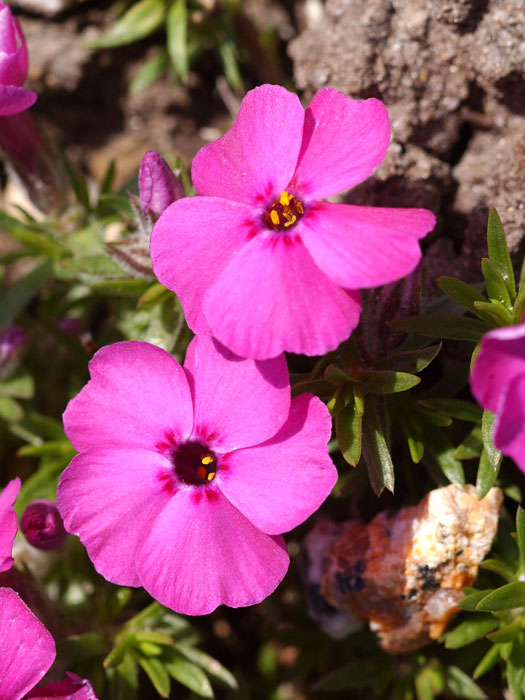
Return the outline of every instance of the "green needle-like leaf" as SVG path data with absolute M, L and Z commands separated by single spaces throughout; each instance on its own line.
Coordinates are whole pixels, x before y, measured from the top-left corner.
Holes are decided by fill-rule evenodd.
M 168 11 L 167 22 L 167 43 L 168 53 L 177 76 L 185 81 L 189 72 L 189 61 L 187 41 L 187 29 L 188 21 L 186 0 L 175 0 Z
M 394 468 L 384 428 L 381 424 L 378 414 L 376 399 L 370 394 L 366 400 L 366 406 L 363 421 L 362 448 L 369 475 L 370 481 L 375 493 L 379 496 L 385 487 L 393 493 L 395 480 L 394 473 Z
M 506 308 L 512 308 L 513 298 L 512 301 L 504 279 L 498 270 L 488 258 L 483 258 L 481 264 L 482 273 L 484 278 L 487 292 L 489 298 L 500 301 Z
M 474 670 L 473 674 L 473 678 L 477 680 L 479 678 L 485 674 L 493 668 L 495 664 L 499 661 L 500 657 L 500 650 L 497 644 L 494 644 L 487 652 L 482 658 Z
M 519 556 L 518 577 L 522 577 L 525 572 L 525 510 L 520 506 L 518 506 L 516 517 L 516 538 L 519 552 Z
M 500 460 L 495 470 L 494 466 L 491 463 L 486 449 L 483 449 L 480 458 L 476 479 L 476 490 L 478 499 L 480 500 L 486 496 L 489 491 L 494 485 L 499 473 Z
M 380 394 L 391 394 L 406 391 L 412 388 L 421 382 L 421 379 L 415 375 L 403 372 L 389 371 L 380 371 L 368 370 L 362 372 L 360 376 L 364 382 L 366 387 L 373 393 Z
M 478 615 L 471 616 L 464 620 L 452 630 L 448 632 L 444 635 L 445 646 L 449 649 L 457 649 L 469 644 L 473 641 L 484 637 L 490 632 L 498 628 L 499 622 L 497 618 L 492 615 Z
M 475 302 L 487 302 L 488 300 L 485 296 L 469 285 L 455 278 L 445 276 L 438 278 L 437 282 L 441 290 L 460 305 L 485 321 L 486 316 L 475 307 Z
M 92 48 L 106 48 L 119 46 L 132 43 L 148 36 L 161 27 L 165 17 L 165 0 L 140 0 L 132 5 L 123 16 L 116 21 L 105 34 L 89 44 Z
M 501 462 L 502 456 L 499 450 L 495 447 L 493 438 L 494 430 L 495 414 L 494 414 L 486 410 L 483 412 L 482 423 L 482 436 L 484 447 L 490 462 L 495 470 L 498 469 Z
M 489 640 L 496 644 L 503 644 L 513 642 L 523 628 L 523 621 L 522 618 L 515 620 L 498 630 L 487 635 Z
M 493 591 L 480 600 L 476 606 L 476 610 L 487 612 L 497 612 L 509 610 L 519 607 L 525 606 L 525 581 L 518 581 L 507 584 Z
M 409 333 L 443 339 L 459 340 L 478 343 L 482 336 L 487 330 L 487 325 L 480 320 L 467 318 L 445 313 L 436 313 L 423 316 L 409 316 L 402 318 L 395 319 L 389 323 L 396 329 Z
M 489 259 L 491 263 L 501 276 L 504 281 L 509 295 L 513 302 L 516 296 L 516 289 L 513 268 L 503 227 L 499 216 L 496 210 L 492 209 L 489 213 L 487 231 L 487 236 Z
M 356 466 L 359 461 L 361 454 L 361 443 L 362 417 L 356 410 L 355 403 L 353 402 L 337 414 L 335 421 L 336 431 L 339 447 L 344 458 L 350 465 Z

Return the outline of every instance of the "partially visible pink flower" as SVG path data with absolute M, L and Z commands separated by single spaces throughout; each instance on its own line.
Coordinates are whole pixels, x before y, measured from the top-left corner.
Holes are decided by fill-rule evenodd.
M 274 357 L 283 351 L 315 355 L 334 349 L 357 325 L 361 308 L 359 290 L 395 281 L 411 272 L 422 257 L 418 240 L 434 228 L 435 216 L 425 209 L 389 209 L 337 204 L 320 201 L 364 181 L 382 161 L 390 141 L 390 125 L 385 105 L 377 99 L 353 100 L 332 89 L 320 90 L 305 111 L 296 95 L 276 85 L 264 85 L 247 93 L 233 127 L 225 136 L 201 149 L 193 161 L 192 176 L 199 197 L 181 198 L 167 209 L 152 231 L 151 250 L 153 269 L 159 280 L 179 296 L 189 325 L 197 334 L 211 334 L 238 355 L 261 359 Z
M 209 613 L 221 604 L 237 607 L 255 604 L 268 596 L 285 576 L 289 560 L 282 534 L 304 521 L 327 497 L 337 478 L 326 448 L 331 432 L 331 420 L 324 403 L 309 394 L 291 400 L 287 368 L 283 356 L 263 363 L 239 358 L 206 337 L 196 337 L 188 348 L 184 369 L 166 351 L 144 342 L 125 342 L 102 348 L 90 362 L 91 380 L 69 404 L 64 415 L 65 431 L 79 453 L 62 475 L 56 500 L 67 530 L 79 535 L 98 572 L 116 584 L 144 587 L 155 599 L 177 611 L 192 615 Z
M 37 96 L 33 91 L 28 90 L 23 87 L 27 77 L 28 65 L 27 51 L 24 37 L 18 21 L 14 18 L 8 6 L 0 1 L 0 116 L 15 114 L 25 110 L 32 106 L 36 100 Z
M 41 550 L 49 550 L 54 549 L 63 544 L 67 537 L 62 519 L 54 502 L 46 499 L 40 499 L 32 502 L 25 509 L 20 522 L 20 528 L 30 545 Z
M 86 680 L 72 673 L 67 673 L 65 681 L 59 682 L 51 683 L 43 687 L 38 687 L 29 692 L 26 698 L 38 698 L 42 700 L 97 700 L 91 684 Z
M 9 482 L 0 494 L 0 572 L 10 569 L 13 564 L 12 550 L 17 531 L 17 519 L 13 506 L 20 490 L 21 486 L 21 482 L 18 477 Z
M 497 448 L 504 454 L 512 458 L 521 470 L 525 472 L 525 324 L 494 329 L 483 336 L 480 350 L 476 358 L 471 377 L 471 386 L 473 394 L 482 407 L 496 414 L 494 441 Z
M 55 656 L 55 645 L 51 635 L 15 592 L 8 588 L 0 588 L 0 698 L 7 700 L 19 700 L 41 680 L 53 663 Z
M 150 211 L 158 217 L 170 204 L 184 196 L 184 192 L 181 184 L 165 160 L 160 154 L 153 150 L 145 153 L 140 164 L 138 180 L 141 207 L 146 212 Z

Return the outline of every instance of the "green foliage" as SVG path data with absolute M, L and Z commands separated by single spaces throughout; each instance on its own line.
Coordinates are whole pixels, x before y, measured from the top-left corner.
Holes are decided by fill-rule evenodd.
M 147 86 L 166 72 L 170 72 L 176 80 L 187 82 L 191 65 L 202 52 L 213 47 L 221 63 L 223 72 L 230 86 L 239 93 L 243 90 L 236 26 L 240 3 L 236 0 L 224 3 L 216 7 L 209 7 L 194 0 L 137 0 L 124 4 L 125 10 L 103 35 L 89 43 L 93 48 L 106 49 L 131 44 L 163 31 L 166 36 L 166 48 L 158 52 L 144 64 L 130 85 L 130 91 L 135 92 Z M 265 44 L 261 40 L 261 48 L 265 50 Z

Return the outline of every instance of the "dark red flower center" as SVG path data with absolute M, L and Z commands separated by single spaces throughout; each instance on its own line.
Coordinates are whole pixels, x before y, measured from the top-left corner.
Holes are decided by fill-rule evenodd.
M 186 442 L 177 447 L 172 456 L 175 472 L 182 482 L 193 485 L 205 485 L 213 480 L 217 471 L 217 456 L 205 445 L 198 442 Z
M 266 228 L 276 231 L 286 231 L 297 223 L 304 214 L 304 207 L 301 201 L 286 191 L 283 191 L 280 196 L 266 211 L 262 217 L 262 222 Z

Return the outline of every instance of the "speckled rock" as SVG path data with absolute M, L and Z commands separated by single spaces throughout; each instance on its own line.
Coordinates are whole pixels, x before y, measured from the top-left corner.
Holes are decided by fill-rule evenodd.
M 379 513 L 367 526 L 356 520 L 345 523 L 340 534 L 330 547 L 323 563 L 324 572 L 321 584 L 321 591 L 328 603 L 335 608 L 348 610 L 369 621 L 371 629 L 377 634 L 382 648 L 391 653 L 410 652 L 439 637 L 458 610 L 457 603 L 462 597 L 462 588 L 475 582 L 479 565 L 489 550 L 497 529 L 498 513 L 503 498 L 500 489 L 493 488 L 483 500 L 477 500 L 474 486 L 468 485 L 462 489 L 453 484 L 430 492 L 417 506 Z
M 326 0 L 325 4 L 304 0 L 301 16 L 305 17 L 302 32 L 289 44 L 297 85 L 311 94 L 322 87 L 333 87 L 354 98 L 379 97 L 387 104 L 392 123 L 394 146 L 409 154 L 411 146 L 418 146 L 426 156 L 439 159 L 444 171 L 433 179 L 433 210 L 443 224 L 437 231 L 447 243 L 430 252 L 447 251 L 455 259 L 465 254 L 461 247 L 467 228 L 478 225 L 480 211 L 496 207 L 505 222 L 511 248 L 516 251 L 525 230 L 525 210 L 523 206 L 523 164 L 519 165 L 520 133 L 525 126 L 525 0 L 373 0 Z M 396 180 L 379 177 L 357 192 L 370 200 L 370 190 L 376 191 L 375 204 L 387 206 L 400 189 L 409 190 L 412 185 L 411 162 L 401 156 Z M 409 206 L 428 206 L 428 187 L 415 187 Z M 479 280 L 479 258 L 467 262 Z M 315 11 L 306 12 L 312 3 Z

